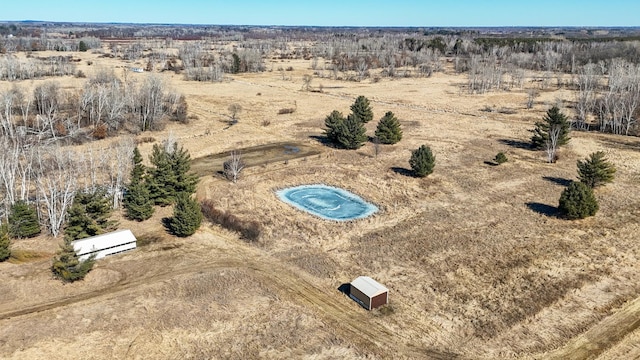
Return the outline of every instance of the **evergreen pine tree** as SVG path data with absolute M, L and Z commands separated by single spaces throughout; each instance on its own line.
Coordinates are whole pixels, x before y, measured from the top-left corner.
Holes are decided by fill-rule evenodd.
M 378 124 L 375 132 L 375 136 L 379 139 L 380 143 L 385 144 L 394 144 L 398 142 L 402 139 L 402 131 L 400 127 L 400 123 L 393 113 L 394 112 L 389 111 L 381 118 Z
M 173 195 L 183 192 L 190 194 L 196 193 L 195 192 L 198 179 L 197 175 L 189 173 L 191 164 L 190 153 L 181 146 L 178 150 L 177 143 L 174 143 L 174 148 L 168 157 L 174 176 L 170 179 L 174 182 L 167 185 L 172 189 Z
M 146 167 L 142 164 L 143 159 L 138 148 L 136 147 L 133 153 L 133 167 L 131 171 L 130 182 L 131 185 L 139 183 L 143 181 L 146 171 Z
M 367 123 L 373 119 L 373 112 L 370 106 L 369 100 L 364 96 L 358 96 L 355 101 L 350 108 L 353 114 L 363 123 Z
M 338 129 L 337 140 L 341 147 L 348 149 L 357 149 L 361 147 L 367 139 L 366 130 L 361 120 L 354 114 L 350 114 Z
M 329 141 L 333 143 L 337 143 L 338 135 L 340 128 L 344 122 L 345 119 L 342 113 L 336 110 L 335 109 L 332 113 L 325 118 L 325 124 L 326 128 L 325 133 Z
M 424 177 L 432 173 L 435 166 L 435 157 L 429 147 L 423 144 L 421 147 L 413 151 L 411 157 L 409 161 L 410 165 L 414 172 L 416 176 L 420 177 Z
M 599 151 L 594 153 L 590 154 L 589 158 L 583 161 L 578 160 L 577 163 L 578 173 L 578 177 L 581 182 L 592 188 L 600 186 L 613 181 L 616 170 L 613 164 L 612 164 L 606 160 L 604 152 Z
M 84 261 L 80 261 L 73 247 L 71 239 L 65 238 L 64 242 L 61 246 L 61 248 L 58 253 L 54 258 L 51 269 L 55 277 L 65 282 L 72 282 L 83 279 L 92 268 L 95 262 L 93 257 L 90 258 Z
M 153 167 L 149 169 L 147 181 L 147 186 L 152 200 L 156 205 L 165 206 L 169 205 L 173 203 L 175 194 L 172 185 L 176 182 L 175 177 L 169 157 L 169 155 L 162 146 L 154 143 L 150 160 L 153 165 Z
M 136 184 L 130 185 L 124 197 L 124 205 L 126 212 L 126 217 L 131 220 L 142 221 L 149 219 L 153 215 L 154 211 L 153 207 L 154 203 L 150 197 L 149 191 L 144 183 L 138 183 Z
M 84 206 L 74 201 L 74 204 L 69 209 L 67 213 L 67 222 L 64 230 L 65 238 L 71 241 L 85 238 L 97 235 L 101 233 L 100 227 L 92 221 L 92 220 L 87 214 Z
M 566 145 L 569 141 L 570 123 L 565 115 L 560 110 L 558 107 L 554 106 L 548 110 L 546 115 L 543 119 L 543 121 L 536 122 L 535 127 L 532 131 L 533 135 L 531 139 L 533 148 L 538 149 L 544 149 L 550 138 L 549 134 L 551 129 L 557 128 L 561 129 L 557 141 L 557 146 Z
M 506 155 L 502 152 L 499 152 L 494 158 L 494 162 L 499 165 L 504 163 L 508 161 L 508 159 Z
M 72 241 L 101 234 L 114 228 L 115 224 L 109 220 L 112 211 L 110 202 L 104 190 L 98 189 L 92 193 L 86 192 L 79 192 L 75 195 L 73 203 L 67 213 L 67 221 L 65 229 L 65 237 Z
M 17 238 L 28 238 L 36 236 L 41 232 L 40 226 L 35 208 L 21 200 L 14 203 L 11 208 L 8 218 L 9 232 L 12 237 Z
M 0 263 L 6 260 L 11 256 L 10 241 L 9 230 L 7 224 L 0 224 Z
M 133 160 L 133 167 L 131 171 L 130 182 L 126 192 L 124 196 L 123 203 L 126 213 L 126 217 L 131 220 L 141 221 L 149 219 L 154 214 L 153 202 L 150 196 L 149 190 L 147 187 L 145 176 L 147 169 L 142 163 L 142 157 L 137 147 L 134 149 Z
M 173 217 L 169 220 L 168 225 L 169 231 L 173 234 L 179 237 L 187 237 L 193 234 L 200 226 L 203 219 L 201 208 L 197 201 L 191 198 L 190 194 L 182 192 L 176 196 L 176 202 L 174 209 Z
M 558 208 L 562 214 L 566 216 L 569 219 L 582 219 L 586 217 L 595 215 L 599 208 L 597 201 L 591 188 L 582 182 L 572 182 L 562 193 L 559 202 Z

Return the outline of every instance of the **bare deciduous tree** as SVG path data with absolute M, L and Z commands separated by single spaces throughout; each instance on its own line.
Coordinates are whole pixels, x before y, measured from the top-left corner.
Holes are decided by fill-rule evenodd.
M 240 153 L 236 151 L 232 151 L 230 154 L 229 159 L 224 162 L 223 167 L 223 171 L 226 178 L 231 181 L 235 183 L 237 182 L 242 172 L 245 167 L 245 163 L 243 161 Z
M 547 155 L 547 162 L 552 163 L 556 162 L 557 158 L 558 141 L 562 130 L 560 126 L 554 125 L 549 128 L 548 138 L 545 142 L 545 148 Z
M 310 91 L 311 88 L 310 85 L 313 79 L 312 75 L 306 74 L 303 76 L 303 83 L 302 90 L 305 91 Z
M 229 105 L 228 110 L 230 113 L 231 120 L 231 124 L 236 124 L 238 121 L 238 114 L 242 111 L 242 107 L 241 105 L 236 103 L 231 103 L 233 104 Z
M 76 154 L 69 150 L 55 146 L 53 147 L 39 148 L 35 157 L 36 166 L 35 167 L 37 198 L 43 207 L 40 218 L 44 221 L 50 233 L 55 237 L 59 235 L 66 216 L 67 210 L 70 206 L 76 193 L 77 187 L 78 172 L 76 170 Z
M 165 115 L 163 103 L 165 99 L 165 86 L 160 77 L 156 75 L 147 76 L 138 90 L 134 105 L 133 107 L 138 116 L 140 129 L 143 131 L 154 129 L 158 127 L 159 123 Z
M 576 103 L 575 107 L 576 111 L 576 116 L 575 127 L 582 130 L 586 130 L 588 128 L 587 117 L 594 109 L 595 101 L 595 92 L 600 78 L 597 72 L 598 67 L 594 64 L 588 64 L 578 69 L 578 72 L 574 78 L 574 84 L 578 90 L 575 93 L 576 99 Z

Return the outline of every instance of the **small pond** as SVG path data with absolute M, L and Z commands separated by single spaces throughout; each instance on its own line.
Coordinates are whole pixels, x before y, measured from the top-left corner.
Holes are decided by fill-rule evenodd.
M 277 196 L 283 201 L 299 209 L 328 220 L 345 221 L 364 218 L 379 210 L 376 206 L 367 202 L 360 197 L 346 190 L 325 185 L 303 185 L 276 191 Z

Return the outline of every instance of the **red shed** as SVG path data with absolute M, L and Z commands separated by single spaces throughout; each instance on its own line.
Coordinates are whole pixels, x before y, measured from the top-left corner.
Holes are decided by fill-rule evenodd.
M 368 310 L 370 310 L 379 307 L 388 303 L 388 289 L 376 281 L 369 277 L 365 276 L 360 276 L 350 283 L 350 296 Z

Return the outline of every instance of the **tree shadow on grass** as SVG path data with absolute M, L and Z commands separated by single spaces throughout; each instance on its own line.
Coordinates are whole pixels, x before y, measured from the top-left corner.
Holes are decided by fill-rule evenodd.
M 532 150 L 532 146 L 531 146 L 530 142 L 520 141 L 522 140 L 506 139 L 499 139 L 498 141 L 503 144 L 507 145 L 514 148 Z
M 321 144 L 329 147 L 333 147 L 335 148 L 334 144 L 325 136 L 317 135 L 311 135 L 308 137 L 316 141 Z
M 391 170 L 397 174 L 410 177 L 415 177 L 415 175 L 413 171 L 409 169 L 398 167 L 392 167 Z
M 566 187 L 570 185 L 572 181 L 573 180 L 558 177 L 554 177 L 544 176 L 543 179 L 550 182 Z
M 559 217 L 559 211 L 557 207 L 552 206 L 545 204 L 534 202 L 528 202 L 526 204 L 528 208 L 537 213 L 550 217 Z

